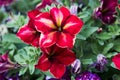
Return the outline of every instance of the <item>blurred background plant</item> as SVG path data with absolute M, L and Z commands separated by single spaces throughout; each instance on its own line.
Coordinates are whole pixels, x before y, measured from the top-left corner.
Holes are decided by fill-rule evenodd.
M 76 65 L 78 64 L 80 70 L 79 73 L 74 73 L 70 70 L 73 70 L 73 66 L 69 66 L 67 71 L 71 74 L 68 76 L 72 78 L 70 79 L 73 80 L 78 76 L 78 77 L 84 75 L 85 72 L 93 73 L 100 77 L 101 79 L 102 80 L 120 80 L 120 70 L 117 69 L 112 61 L 112 57 L 120 52 L 120 8 L 116 6 L 116 12 L 117 14 L 115 16 L 116 20 L 111 24 L 106 24 L 101 21 L 103 20 L 97 19 L 95 17 L 94 10 L 101 5 L 99 1 L 100 0 L 41 0 L 7 0 L 10 1 L 9 4 L 3 1 L 5 0 L 0 0 L 0 55 L 4 54 L 5 52 L 9 50 L 9 56 L 11 60 L 15 63 L 19 64 L 19 68 L 18 66 L 15 70 L 8 70 L 5 72 L 0 74 L 0 80 L 28 80 L 54 80 L 56 79 L 51 79 L 52 77 L 49 72 L 42 72 L 36 69 L 35 69 L 34 65 L 36 64 L 41 53 L 39 49 L 26 44 L 16 37 L 16 33 L 20 27 L 27 23 L 28 21 L 27 12 L 36 8 L 40 9 L 42 11 L 47 11 L 52 7 L 57 6 L 61 6 L 61 5 L 65 6 L 70 9 L 71 13 L 75 15 L 76 15 L 83 20 L 84 24 L 84 25 L 80 33 L 77 35 L 75 43 L 73 50 L 76 54 L 77 59 L 80 60 L 80 63 L 76 63 Z M 98 54 L 104 55 L 104 60 L 100 61 L 99 63 L 98 58 Z M 2 79 L 1 76 L 3 76 L 4 75 L 10 76 L 5 79 Z M 97 69 L 101 67 L 102 66 L 103 67 L 104 66 L 104 70 L 101 71 Z M 107 63 L 105 63 L 105 67 L 103 64 L 105 59 L 107 59 Z M 15 77 L 16 75 L 16 79 L 11 79 L 9 78 Z M 50 79 L 45 77 L 50 76 Z M 119 5 L 120 4 L 120 0 L 118 0 Z M 68 79 L 64 78 L 62 78 L 66 80 Z M 94 66 L 90 66 L 94 64 Z M 74 69 L 78 69 L 78 67 Z

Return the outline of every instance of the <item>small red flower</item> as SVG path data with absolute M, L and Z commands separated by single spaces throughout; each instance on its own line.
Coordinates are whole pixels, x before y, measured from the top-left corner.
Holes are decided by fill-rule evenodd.
M 59 47 L 63 47 L 63 48 L 67 47 L 72 48 L 74 44 L 75 39 L 75 35 L 79 33 L 81 29 L 83 24 L 82 20 L 80 20 L 77 16 L 70 14 L 69 10 L 67 8 L 63 7 L 59 8 L 61 9 L 56 8 L 52 8 L 50 11 L 50 12 L 51 13 L 47 12 L 42 13 L 35 18 L 35 22 L 36 28 L 39 32 L 41 32 L 40 42 L 40 46 L 44 47 L 48 47 L 56 43 Z
M 30 19 L 28 23 L 29 24 L 26 24 L 22 27 L 21 27 L 17 33 L 17 36 L 26 43 L 29 44 L 34 45 L 32 46 L 38 47 L 39 46 L 39 42 L 40 34 L 35 28 L 34 24 L 33 24 L 35 16 L 37 16 L 40 12 L 37 10 L 33 10 L 29 12 L 28 11 L 28 15 Z
M 42 48 L 43 53 L 41 57 L 40 57 L 37 66 L 36 64 L 36 68 L 41 69 L 39 70 L 45 71 L 50 70 L 51 73 L 57 78 L 61 78 L 65 72 L 66 70 L 66 66 L 70 65 L 76 58 L 74 53 L 70 50 L 67 48 L 63 48 L 56 46 L 58 45 L 54 45 L 48 48 Z
M 112 58 L 112 62 L 115 64 L 116 68 L 120 70 L 120 53 L 119 53 Z

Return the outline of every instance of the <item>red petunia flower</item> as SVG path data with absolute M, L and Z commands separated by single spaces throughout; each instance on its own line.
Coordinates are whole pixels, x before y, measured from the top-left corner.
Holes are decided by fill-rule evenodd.
M 40 32 L 38 32 L 35 28 L 34 23 L 33 25 L 35 16 L 37 16 L 40 12 L 37 10 L 33 10 L 29 12 L 28 11 L 28 15 L 30 19 L 28 23 L 29 24 L 26 24 L 22 27 L 20 29 L 17 33 L 17 36 L 23 41 L 28 44 L 30 44 L 36 47 L 40 46 L 39 45 Z
M 116 55 L 112 58 L 112 62 L 115 64 L 116 68 L 120 70 L 120 53 Z
M 42 48 L 43 53 L 41 57 L 40 57 L 37 66 L 36 64 L 36 68 L 41 69 L 39 70 L 45 71 L 50 70 L 51 73 L 57 78 L 61 78 L 65 72 L 66 70 L 66 66 L 70 65 L 76 58 L 74 52 L 73 52 L 67 48 L 63 48 L 56 46 L 58 45 L 54 45 L 48 48 Z
M 48 47 L 56 43 L 59 47 L 63 47 L 63 48 L 67 47 L 72 48 L 74 44 L 75 39 L 75 35 L 80 32 L 81 29 L 83 24 L 82 20 L 80 20 L 77 16 L 70 14 L 69 10 L 67 8 L 63 7 L 59 8 L 61 9 L 56 8 L 52 8 L 50 11 L 50 12 L 51 13 L 47 12 L 42 13 L 35 18 L 35 22 L 36 28 L 40 33 L 41 31 L 40 43 L 39 41 L 40 45 L 40 46 L 44 47 Z

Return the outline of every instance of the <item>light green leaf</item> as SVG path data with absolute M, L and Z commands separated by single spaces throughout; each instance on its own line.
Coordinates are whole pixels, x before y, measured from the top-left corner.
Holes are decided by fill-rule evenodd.
M 30 62 L 29 65 L 29 70 L 31 75 L 34 73 L 35 69 L 34 64 L 35 66 L 35 62 Z
M 92 59 L 82 59 L 81 63 L 82 62 L 84 64 L 92 64 L 93 63 Z
M 22 67 L 24 68 L 21 68 L 19 72 L 19 76 L 23 75 L 24 73 L 25 75 L 25 71 L 26 72 L 28 68 L 26 67 Z
M 51 77 L 55 77 L 48 71 L 44 72 L 42 72 L 46 75 Z
M 3 42 L 4 42 L 17 43 L 22 43 L 22 41 L 14 34 L 8 33 L 10 34 L 6 34 L 1 38 L 3 38 Z

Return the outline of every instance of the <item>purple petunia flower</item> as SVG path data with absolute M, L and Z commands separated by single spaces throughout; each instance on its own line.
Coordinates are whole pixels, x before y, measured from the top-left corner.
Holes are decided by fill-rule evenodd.
M 118 4 L 118 0 L 100 0 L 101 4 L 101 6 L 95 9 L 94 14 L 95 18 L 97 18 L 101 20 L 104 24 L 110 24 L 114 23 L 116 19 L 115 14 L 116 16 L 116 10 L 115 10 Z
M 14 75 L 9 75 L 9 72 L 5 71 L 7 72 L 0 73 L 0 80 L 20 80 L 18 74 Z
M 8 71 L 10 69 L 16 68 L 17 66 L 17 64 L 14 64 L 10 59 L 8 55 L 8 52 L 4 53 L 6 54 L 0 55 L 0 73 L 2 73 Z
M 102 54 L 98 54 L 97 57 L 97 62 L 94 64 L 96 69 L 100 71 L 103 71 L 105 67 L 105 66 L 108 62 L 107 58 L 103 55 Z
M 71 15 L 72 14 L 77 15 L 77 14 L 78 10 L 77 12 L 78 8 L 78 5 L 74 4 L 72 4 L 70 8 Z
M 99 71 L 104 71 L 106 66 L 108 62 L 107 58 L 102 54 L 98 54 L 97 57 L 97 61 L 92 64 L 88 67 L 93 68 L 94 68 Z
M 72 73 L 74 73 L 79 74 L 81 69 L 81 63 L 79 59 L 76 59 L 73 63 L 72 65 L 71 63 L 72 69 Z
M 75 80 L 101 80 L 99 76 L 96 74 L 89 72 L 83 72 L 82 74 L 77 76 Z

